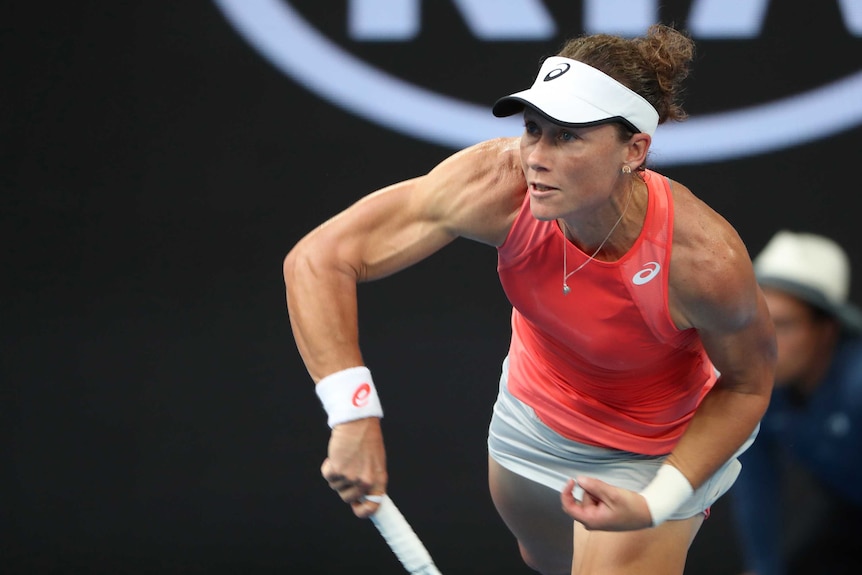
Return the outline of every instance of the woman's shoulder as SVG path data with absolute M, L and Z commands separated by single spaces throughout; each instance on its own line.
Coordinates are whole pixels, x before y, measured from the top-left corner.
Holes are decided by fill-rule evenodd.
M 750 258 L 747 250 L 737 231 L 724 217 L 691 191 L 686 185 L 670 179 L 674 208 L 673 250 L 688 266 L 698 266 L 708 264 L 709 268 L 722 271 L 725 266 L 736 266 L 740 261 L 747 262 L 750 266 Z
M 718 314 L 727 314 L 726 320 L 733 321 L 737 309 L 741 320 L 748 315 L 755 300 L 756 283 L 749 253 L 739 234 L 725 218 L 681 183 L 671 180 L 671 186 L 674 204 L 674 217 L 670 277 L 670 288 L 680 307 L 689 309 L 712 310 Z
M 499 177 L 509 177 L 514 176 L 518 179 L 523 179 L 523 171 L 520 163 L 519 146 L 519 138 L 497 138 L 483 141 L 458 151 L 440 164 L 441 168 L 466 170 L 478 177 L 492 175 Z
M 436 204 L 440 208 L 445 210 L 445 219 L 449 221 L 458 235 L 495 245 L 502 243 L 523 202 L 526 192 L 526 184 L 520 162 L 518 138 L 497 138 L 481 142 L 457 152 L 436 166 L 426 177 L 431 188 L 439 191 Z

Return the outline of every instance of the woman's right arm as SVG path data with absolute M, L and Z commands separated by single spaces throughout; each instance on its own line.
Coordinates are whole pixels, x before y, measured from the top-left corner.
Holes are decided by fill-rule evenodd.
M 458 237 L 465 237 L 492 245 L 502 244 L 523 199 L 526 188 L 518 159 L 516 138 L 482 143 L 455 154 L 441 163 L 425 176 L 402 182 L 372 193 L 318 227 L 298 242 L 284 260 L 284 275 L 288 310 L 295 341 L 309 374 L 316 383 L 326 376 L 348 368 L 364 365 L 358 339 L 356 284 L 388 276 L 426 258 Z M 385 492 L 385 457 L 378 419 L 371 417 L 343 423 L 334 427 L 329 447 L 329 456 L 322 468 L 323 474 L 344 500 L 351 503 L 357 515 L 365 516 L 376 510 L 376 505 L 361 503 L 363 494 Z
M 502 243 L 520 205 L 526 189 L 517 156 L 517 140 L 501 139 L 482 143 L 457 153 L 445 160 L 425 176 L 398 183 L 368 195 L 315 229 L 299 241 L 286 257 L 283 268 L 289 316 L 297 346 L 312 379 L 316 382 L 327 374 L 362 363 L 358 342 L 356 284 L 385 277 L 418 262 L 434 253 L 458 237 L 465 237 L 492 245 Z

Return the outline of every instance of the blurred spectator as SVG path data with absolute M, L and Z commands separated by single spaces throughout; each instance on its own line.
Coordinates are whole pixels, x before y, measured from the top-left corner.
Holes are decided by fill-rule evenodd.
M 774 391 L 756 442 L 740 459 L 744 468 L 730 494 L 747 571 L 759 575 L 824 575 L 862 573 L 857 535 L 862 500 L 862 312 L 847 301 L 850 283 L 850 261 L 842 248 L 831 239 L 814 234 L 778 231 L 753 262 L 775 324 L 778 352 Z

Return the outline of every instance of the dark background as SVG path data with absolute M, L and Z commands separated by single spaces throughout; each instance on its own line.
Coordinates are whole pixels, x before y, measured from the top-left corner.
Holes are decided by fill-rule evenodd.
M 241 38 L 212 3 L 206 2 L 80 3 L 22 3 L 4 10 L 0 180 L 2 371 L 4 484 L 0 571 L 7 573 L 296 573 L 362 572 L 400 573 L 402 569 L 369 522 L 357 521 L 318 477 L 329 429 L 291 338 L 284 300 L 280 262 L 292 245 L 312 227 L 377 187 L 423 172 L 453 151 L 387 130 L 326 103 L 275 69 Z M 486 428 L 508 339 L 509 309 L 497 281 L 493 249 L 460 241 L 403 274 L 360 288 L 362 345 L 383 397 L 392 495 L 446 573 L 525 573 L 513 541 L 492 508 L 486 487 Z M 862 127 L 852 127 L 827 139 L 734 161 L 662 168 L 664 173 L 685 183 L 735 225 L 754 255 L 779 227 L 826 233 L 847 246 L 854 264 L 853 295 L 860 302 L 862 260 L 857 237 L 858 156 Z M 774 2 L 761 38 L 744 42 L 701 41 L 688 95 L 692 114 L 756 103 L 821 84 L 860 68 L 859 39 L 847 35 L 834 2 L 818 8 L 814 27 L 810 11 Z M 431 61 L 420 82 L 456 94 L 466 67 L 489 63 L 489 82 L 463 95 L 484 103 L 530 82 L 539 57 L 554 51 L 562 39 L 581 32 L 577 16 L 553 44 L 476 45 L 448 3 L 426 3 L 423 34 L 409 46 L 343 44 L 396 74 L 405 72 L 401 53 Z M 718 503 L 690 553 L 689 573 L 731 574 L 740 567 L 725 500 Z M 327 34 L 343 36 L 343 3 L 295 2 Z M 662 19 L 684 21 L 686 2 L 667 2 Z

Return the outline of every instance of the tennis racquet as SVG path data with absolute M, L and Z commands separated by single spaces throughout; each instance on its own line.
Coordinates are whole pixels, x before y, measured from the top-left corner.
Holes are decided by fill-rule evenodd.
M 388 495 L 375 496 L 370 494 L 366 499 L 379 503 L 379 509 L 370 517 L 373 523 L 407 571 L 414 575 L 441 575 L 424 545 Z

